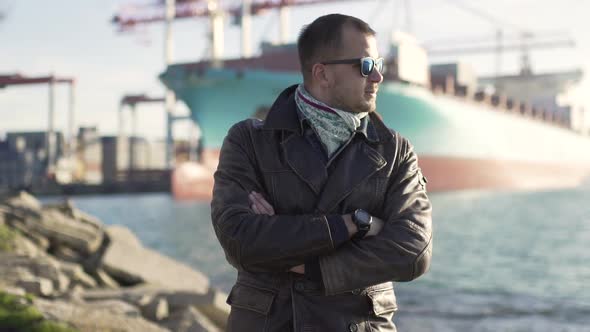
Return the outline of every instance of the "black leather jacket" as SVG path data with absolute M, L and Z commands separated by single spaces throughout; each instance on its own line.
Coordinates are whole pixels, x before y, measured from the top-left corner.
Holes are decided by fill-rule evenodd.
M 330 331 L 363 330 L 396 331 L 391 318 L 397 307 L 392 281 L 410 281 L 425 273 L 429 268 L 432 252 L 431 205 L 426 193 L 426 181 L 420 170 L 417 157 L 408 141 L 385 126 L 377 113 L 372 113 L 364 134 L 356 133 L 328 168 L 305 137 L 293 96 L 296 86 L 292 86 L 281 93 L 264 122 L 251 119 L 239 122 L 230 129 L 221 149 L 211 205 L 213 226 L 229 263 L 238 270 L 238 279 L 227 300 L 232 307 L 228 326 L 228 331 Z M 379 235 L 358 240 L 351 240 L 336 248 L 332 240 L 326 215 L 351 213 L 359 207 L 386 222 Z M 302 264 L 311 257 L 319 257 L 323 283 L 318 283 L 288 272 L 291 267 Z M 275 216 L 257 215 L 251 210 L 248 195 L 252 190 L 262 193 L 275 209 Z

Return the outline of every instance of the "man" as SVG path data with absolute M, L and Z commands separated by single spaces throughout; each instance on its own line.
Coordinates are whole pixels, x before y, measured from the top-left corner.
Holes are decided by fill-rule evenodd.
M 391 317 L 397 308 L 392 281 L 410 281 L 427 272 L 431 256 L 431 206 L 426 194 L 425 180 L 418 166 L 416 155 L 408 141 L 385 126 L 375 111 L 376 94 L 382 79 L 382 59 L 378 58 L 375 33 L 366 23 L 354 17 L 335 14 L 321 17 L 303 29 L 297 43 L 304 83 L 284 89 L 272 106 L 264 122 L 252 119 L 239 122 L 231 128 L 222 146 L 211 205 L 214 229 L 228 260 L 238 271 L 237 281 L 227 299 L 232 308 L 228 323 L 228 331 L 396 331 Z

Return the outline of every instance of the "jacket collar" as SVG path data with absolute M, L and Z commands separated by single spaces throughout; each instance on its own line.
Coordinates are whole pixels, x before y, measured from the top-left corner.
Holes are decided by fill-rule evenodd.
M 266 117 L 263 129 L 278 130 L 284 130 L 301 133 L 303 132 L 299 118 L 294 96 L 298 84 L 289 87 L 282 92 L 277 98 L 271 107 Z
M 389 130 L 383 123 L 377 113 L 373 112 L 369 114 L 370 118 L 357 131 L 364 133 L 367 139 L 350 143 L 339 156 L 330 174 L 321 158 L 317 158 L 317 152 L 303 135 L 303 123 L 300 119 L 294 98 L 294 94 L 297 84 L 288 88 L 281 93 L 271 108 L 262 128 L 268 130 L 280 130 L 291 131 L 294 135 L 286 135 L 281 142 L 283 156 L 287 163 L 298 177 L 307 184 L 317 197 L 316 211 L 323 213 L 334 211 L 339 203 L 345 199 L 354 189 L 376 172 L 385 166 L 387 162 L 380 152 L 380 148 L 376 146 L 371 146 L 370 141 L 380 144 L 394 137 Z
M 295 94 L 298 84 L 295 84 L 284 90 L 277 98 L 271 107 L 262 129 L 273 130 L 285 130 L 297 133 L 302 136 L 304 129 L 304 124 L 307 120 L 299 114 L 299 111 L 295 101 Z M 367 140 L 373 143 L 377 143 L 384 139 L 391 138 L 391 133 L 382 122 L 379 115 L 373 112 L 361 120 L 361 125 L 356 131 L 362 133 Z

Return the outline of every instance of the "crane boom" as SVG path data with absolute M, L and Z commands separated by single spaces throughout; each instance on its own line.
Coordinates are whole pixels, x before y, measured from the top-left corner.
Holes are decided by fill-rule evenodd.
M 429 56 L 442 56 L 458 54 L 466 54 L 489 53 L 497 50 L 498 45 L 482 45 L 478 46 L 453 48 L 427 48 Z M 570 39 L 564 39 L 562 40 L 554 40 L 531 43 L 525 46 L 529 49 L 545 49 L 569 47 L 575 47 L 576 45 L 574 41 Z M 520 43 L 510 44 L 502 45 L 502 51 L 522 51 L 523 45 Z
M 118 26 L 121 31 L 127 30 L 136 25 L 153 23 L 165 21 L 165 12 L 161 5 L 157 5 L 145 6 L 139 10 L 135 7 L 132 9 L 122 10 L 111 19 L 112 23 Z M 252 15 L 256 15 L 266 10 L 275 9 L 288 6 L 300 6 L 334 2 L 353 1 L 351 0 L 256 0 L 251 2 L 250 6 Z M 194 17 L 204 17 L 212 15 L 213 13 L 208 6 L 208 1 L 196 0 L 194 1 L 184 1 L 176 5 L 175 19 L 182 19 Z M 241 2 L 235 2 L 228 5 L 224 8 L 224 12 L 232 16 L 242 16 L 242 6 Z

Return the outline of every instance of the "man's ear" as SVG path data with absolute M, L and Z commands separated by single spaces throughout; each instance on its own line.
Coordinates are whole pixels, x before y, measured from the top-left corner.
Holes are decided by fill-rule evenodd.
M 332 78 L 331 72 L 329 70 L 328 71 L 326 66 L 320 63 L 317 63 L 313 65 L 311 72 L 314 82 L 323 88 L 328 88 L 331 86 Z

